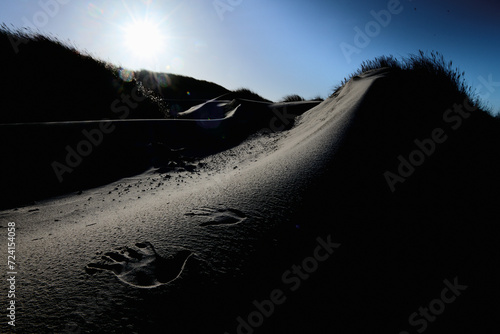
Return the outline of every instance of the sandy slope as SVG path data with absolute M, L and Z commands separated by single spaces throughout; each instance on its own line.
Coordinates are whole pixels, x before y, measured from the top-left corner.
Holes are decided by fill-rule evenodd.
M 253 309 L 252 300 L 268 298 L 272 288 L 283 285 L 281 274 L 294 263 L 310 255 L 316 244 L 316 238 L 331 234 L 334 240 L 343 244 L 337 259 L 335 253 L 327 266 L 331 269 L 317 273 L 319 280 L 295 294 L 290 292 L 289 301 L 258 330 L 263 332 L 307 322 L 307 328 L 325 325 L 325 307 L 318 311 L 318 305 L 313 305 L 309 314 L 304 308 L 309 302 L 335 304 L 345 313 L 333 313 L 332 328 L 348 328 L 369 328 L 368 306 L 356 311 L 357 301 L 349 301 L 349 295 L 359 298 L 357 292 L 347 293 L 363 283 L 362 275 L 374 276 L 351 261 L 355 259 L 363 261 L 353 249 L 355 244 L 365 251 L 361 242 L 345 231 L 346 222 L 337 212 L 350 210 L 339 206 L 338 202 L 328 202 L 328 195 L 315 192 L 315 186 L 327 180 L 343 138 L 356 118 L 365 96 L 376 81 L 385 76 L 381 70 L 350 81 L 337 97 L 331 98 L 302 115 L 291 130 L 254 137 L 229 150 L 206 158 L 194 173 L 186 171 L 159 173 L 152 171 L 75 195 L 62 197 L 15 210 L 0 212 L 2 232 L 8 221 L 16 221 L 19 265 L 17 329 L 21 332 L 149 332 L 192 333 L 202 331 L 206 333 L 237 332 L 237 316 L 245 317 Z M 335 288 L 325 282 L 332 278 L 333 272 L 342 277 L 336 284 L 351 284 Z M 364 236 L 360 221 L 348 228 Z M 363 300 L 376 310 L 376 299 Z M 337 292 L 326 293 L 326 287 Z M 349 321 L 360 318 L 356 325 Z
M 87 274 L 84 268 L 101 254 L 122 246 L 132 246 L 138 242 L 147 241 L 152 243 L 160 255 L 166 256 L 184 248 L 195 254 L 187 264 L 188 271 L 181 279 L 158 289 L 168 295 L 169 290 L 188 289 L 185 282 L 213 281 L 238 275 L 258 238 L 267 229 L 285 220 L 299 188 L 305 186 L 322 165 L 322 160 L 330 158 L 350 121 L 361 96 L 371 83 L 371 79 L 348 84 L 340 98 L 328 100 L 304 116 L 300 124 L 290 132 L 271 135 L 250 140 L 233 149 L 208 158 L 205 162 L 208 167 L 195 176 L 188 172 L 175 173 L 167 180 L 163 174 L 148 173 L 83 193 L 48 201 L 35 206 L 2 213 L 2 227 L 9 221 L 15 221 L 18 227 L 18 251 L 21 292 L 18 327 L 33 331 L 41 331 L 48 326 L 60 332 L 67 325 L 77 325 L 86 331 L 101 326 L 109 329 L 125 327 L 122 317 L 127 317 L 132 328 L 141 320 L 133 317 L 133 310 L 114 306 L 133 302 L 141 305 L 145 292 L 120 283 L 112 273 Z M 207 228 L 198 226 L 213 217 L 200 215 L 217 209 L 237 209 L 245 215 L 241 224 Z M 97 304 L 93 302 L 94 296 L 103 291 L 109 297 Z M 201 269 L 192 270 L 196 262 Z M 173 319 L 165 321 L 166 328 Z M 84 310 L 78 310 L 78 305 L 83 306 Z

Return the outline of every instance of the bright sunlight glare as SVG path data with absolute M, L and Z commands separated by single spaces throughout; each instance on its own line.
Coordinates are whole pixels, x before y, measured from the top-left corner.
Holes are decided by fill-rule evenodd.
M 149 20 L 138 20 L 140 21 L 135 21 L 124 27 L 124 43 L 127 49 L 131 52 L 134 57 L 145 59 L 158 57 L 165 47 L 165 36 L 157 24 Z

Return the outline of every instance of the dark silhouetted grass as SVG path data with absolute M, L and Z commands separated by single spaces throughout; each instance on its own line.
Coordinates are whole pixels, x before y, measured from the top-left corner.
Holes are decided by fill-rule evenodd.
M 412 54 L 399 60 L 391 55 L 378 57 L 372 60 L 367 60 L 363 62 L 358 70 L 342 80 L 340 84 L 335 87 L 332 95 L 338 93 L 343 86 L 352 78 L 366 73 L 370 71 L 384 68 L 393 73 L 407 73 L 418 82 L 426 85 L 425 90 L 429 90 L 433 89 L 443 95 L 449 97 L 453 95 L 454 99 L 462 100 L 467 99 L 470 104 L 478 108 L 486 109 L 485 105 L 477 96 L 474 92 L 471 86 L 467 84 L 464 78 L 465 73 L 454 66 L 452 61 L 446 61 L 444 57 L 441 53 L 434 51 L 428 54 L 421 50 L 416 54 Z
M 195 105 L 207 100 L 213 99 L 230 92 L 229 90 L 219 85 L 214 83 L 185 76 L 173 74 L 152 72 L 146 70 L 142 70 L 134 73 L 136 80 L 142 82 L 144 86 L 152 91 L 156 95 L 163 99 L 169 110 L 174 109 L 178 112 L 186 110 Z
M 232 95 L 231 93 L 231 98 L 235 98 L 244 99 L 250 100 L 264 102 L 271 103 L 273 102 L 269 100 L 264 98 L 258 94 L 246 88 L 241 88 L 234 90 Z
M 210 82 L 179 75 L 153 72 L 145 70 L 137 71 L 130 71 L 93 57 L 88 53 L 79 50 L 69 42 L 63 42 L 56 37 L 42 35 L 27 29 L 15 30 L 4 25 L 0 26 L 0 62 L 5 80 L 0 83 L 2 112 L 0 114 L 0 123 L 11 123 L 119 119 L 123 118 L 124 112 L 116 112 L 126 104 L 123 100 L 123 96 L 147 97 L 136 105 L 132 100 L 133 107 L 128 106 L 127 119 L 160 119 L 170 117 L 169 110 L 182 111 L 202 102 L 229 93 L 226 88 Z
M 297 102 L 304 101 L 306 100 L 302 97 L 296 94 L 290 94 L 292 95 L 288 95 L 282 98 L 281 102 Z
M 324 97 L 323 99 L 322 97 L 318 95 L 316 96 L 312 99 L 310 100 L 313 101 L 322 101 L 320 102 L 324 101 Z
M 44 36 L 29 30 L 13 30 L 2 24 L 0 31 L 0 63 L 4 80 L 0 82 L 1 100 L 0 123 L 95 120 L 121 118 L 119 113 L 113 111 L 111 107 L 115 100 L 122 101 L 123 94 L 131 96 L 133 91 L 137 97 L 146 97 L 135 108 L 131 108 L 127 118 L 165 118 L 165 113 L 159 99 L 154 93 L 138 83 L 135 79 L 125 81 L 120 77 L 119 68 L 78 50 L 68 43 L 64 43 L 54 37 Z
M 78 50 L 71 42 L 64 42 L 53 36 L 46 36 L 27 29 L 12 29 L 3 24 L 0 28 L 0 62 L 5 80 L 1 81 L 0 123 L 18 123 L 72 121 L 111 119 L 156 119 L 169 118 L 202 102 L 222 96 L 226 99 L 238 98 L 273 103 L 248 89 L 244 88 L 232 91 L 214 83 L 185 76 L 166 73 L 158 73 L 146 70 L 130 71 L 101 60 L 86 52 Z M 139 96 L 142 101 L 136 105 L 134 100 L 129 107 L 123 97 Z M 123 110 L 124 106 L 129 110 L 126 114 Z

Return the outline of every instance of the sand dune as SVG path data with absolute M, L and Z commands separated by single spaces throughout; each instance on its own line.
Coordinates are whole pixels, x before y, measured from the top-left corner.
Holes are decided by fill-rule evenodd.
M 18 227 L 20 296 L 18 314 L 20 332 L 98 332 L 240 333 L 249 332 L 249 315 L 259 309 L 254 304 L 271 298 L 272 291 L 279 289 L 284 297 L 254 329 L 256 333 L 329 332 L 351 333 L 364 332 L 384 333 L 411 330 L 407 317 L 439 296 L 445 279 L 452 281 L 457 276 L 460 283 L 469 286 L 444 312 L 437 321 L 429 324 L 429 332 L 458 328 L 470 330 L 491 323 L 494 310 L 477 304 L 493 298 L 494 284 L 498 278 L 493 270 L 499 254 L 496 245 L 497 236 L 484 217 L 490 217 L 494 207 L 487 202 L 479 209 L 468 211 L 461 207 L 451 214 L 454 199 L 439 200 L 441 196 L 450 196 L 450 188 L 436 194 L 432 188 L 423 190 L 422 177 L 432 172 L 424 167 L 393 194 L 382 173 L 393 166 L 385 162 L 397 161 L 398 143 L 386 148 L 394 138 L 384 131 L 393 124 L 384 117 L 405 106 L 398 97 L 388 100 L 392 95 L 402 93 L 395 78 L 383 69 L 361 75 L 348 82 L 339 93 L 299 116 L 290 130 L 251 136 L 238 145 L 199 160 L 194 171 L 174 168 L 160 172 L 153 170 L 100 187 L 1 213 L 2 227 L 14 220 Z M 325 241 L 337 249 L 324 262 L 316 261 L 318 268 L 301 275 L 287 271 L 295 264 L 304 266 L 318 248 L 318 242 L 328 252 Z M 472 216 L 485 223 L 471 222 Z M 457 224 L 461 216 L 465 225 Z M 430 181 L 439 180 L 439 173 Z
M 0 166 L 0 178 L 5 190 L 0 196 L 0 208 L 6 208 L 31 202 L 53 196 L 97 186 L 143 172 L 152 165 L 158 165 L 157 160 L 179 159 L 178 149 L 185 149 L 193 157 L 200 157 L 220 151 L 239 144 L 249 136 L 265 127 L 272 132 L 278 132 L 289 128 L 293 125 L 295 117 L 319 103 L 317 102 L 306 102 L 274 104 L 242 99 L 212 100 L 201 104 L 179 115 L 179 120 L 111 120 L 64 122 L 48 122 L 12 124 L 0 124 L 0 142 L 9 144 L 0 146 L 0 157 L 16 157 L 12 163 Z

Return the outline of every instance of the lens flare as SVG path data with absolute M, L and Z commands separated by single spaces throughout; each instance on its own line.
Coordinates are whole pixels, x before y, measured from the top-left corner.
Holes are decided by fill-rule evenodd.
M 171 81 L 169 77 L 165 74 L 160 74 L 158 78 L 158 82 L 161 87 L 168 87 L 171 83 Z
M 132 81 L 134 77 L 134 73 L 132 71 L 124 69 L 120 69 L 119 74 L 119 76 L 123 81 L 128 82 Z
M 89 15 L 95 18 L 99 18 L 103 16 L 104 12 L 103 10 L 94 4 L 93 3 L 89 3 L 88 6 L 88 11 Z

